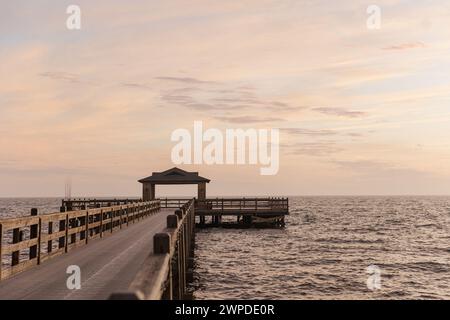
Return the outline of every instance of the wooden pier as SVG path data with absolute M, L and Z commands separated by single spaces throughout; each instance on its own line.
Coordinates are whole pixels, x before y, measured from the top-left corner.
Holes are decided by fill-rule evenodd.
M 0 261 L 4 261 L 4 256 L 8 257 L 10 268 L 5 268 L 1 264 L 0 273 L 0 281 L 42 263 L 51 258 L 70 251 L 79 246 L 86 245 L 93 239 L 103 237 L 139 221 L 159 211 L 161 207 L 158 200 L 104 208 L 45 214 L 39 216 L 36 209 L 31 209 L 31 216 L 18 218 L 0 220 Z M 5 240 L 7 234 L 11 234 L 9 244 Z M 28 251 L 28 255 L 20 254 Z
M 189 299 L 188 284 L 192 279 L 196 228 L 213 227 L 283 227 L 285 216 L 289 214 L 289 202 L 287 198 L 206 198 L 206 184 L 209 180 L 179 169 L 172 169 L 144 179 L 144 199 L 62 199 L 60 212 L 40 215 L 36 209 L 31 209 L 31 216 L 0 220 L 0 295 L 1 299 Z M 181 182 L 199 183 L 199 198 L 187 199 L 154 199 L 154 183 L 177 184 Z M 66 269 L 71 266 L 79 266 L 81 273 L 81 290 L 70 290 L 66 284 L 67 276 Z

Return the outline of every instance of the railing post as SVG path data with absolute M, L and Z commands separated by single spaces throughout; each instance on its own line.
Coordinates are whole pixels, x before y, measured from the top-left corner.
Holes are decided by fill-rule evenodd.
M 53 223 L 54 222 L 50 221 L 48 223 L 48 235 L 51 235 L 53 232 Z M 52 245 L 53 241 L 52 240 L 48 240 L 47 245 L 47 253 L 51 253 L 52 251 Z
M 29 248 L 29 258 L 30 260 L 36 258 L 37 258 L 38 252 L 38 244 L 36 245 L 34 245 Z M 30 239 L 34 239 L 38 238 L 38 224 L 36 224 L 30 226 Z M 38 209 L 34 208 L 32 208 L 31 211 L 31 216 L 37 216 L 38 214 Z
M 181 256 L 182 252 L 180 236 L 179 232 L 177 235 L 177 241 L 176 258 L 177 274 L 176 281 L 177 285 L 175 286 L 176 292 L 174 296 L 175 300 L 182 300 L 182 271 L 183 273 L 182 266 L 182 260 Z
M 89 210 L 86 211 L 85 226 L 85 243 L 88 244 L 89 236 Z
M 15 266 L 19 264 L 19 257 L 20 251 L 16 251 L 12 252 L 11 262 L 11 266 Z M 13 239 L 12 243 L 15 244 L 20 242 L 20 230 L 19 228 L 15 228 L 14 230 L 13 228 Z
M 65 230 L 67 226 L 65 224 L 66 220 L 60 220 L 59 223 L 59 232 Z M 65 241 L 67 241 L 68 240 L 63 238 L 65 237 L 63 236 L 59 238 L 59 243 L 58 245 L 59 249 L 65 247 Z M 62 206 L 60 209 L 60 212 L 64 212 L 66 211 L 66 207 Z
M 104 209 L 100 209 L 100 229 L 99 227 L 100 233 L 100 238 L 104 237 L 103 236 L 103 213 L 104 215 L 103 210 Z
M 41 218 L 39 218 L 38 231 L 38 236 L 37 253 L 37 264 L 40 265 L 41 261 L 41 244 L 42 226 L 42 222 Z
M 76 228 L 78 226 L 77 219 L 75 218 L 71 218 L 73 219 L 69 219 L 68 224 L 68 228 Z M 71 240 L 70 241 L 71 244 L 76 242 L 76 233 L 70 235 Z
M 65 227 L 65 251 L 67 254 L 68 250 L 68 239 L 69 223 L 69 214 L 66 214 Z
M 111 215 L 110 222 L 110 233 L 113 233 L 113 228 L 114 220 L 113 222 L 114 216 L 114 211 L 110 211 L 110 217 Z

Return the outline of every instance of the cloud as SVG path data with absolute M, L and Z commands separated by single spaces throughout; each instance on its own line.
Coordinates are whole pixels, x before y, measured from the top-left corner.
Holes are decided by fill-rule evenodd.
M 265 101 L 258 98 L 252 87 L 241 86 L 235 87 L 232 85 L 223 83 L 218 89 L 204 89 L 196 87 L 184 87 L 167 90 L 161 94 L 161 100 L 182 107 L 199 111 L 226 111 L 224 112 L 247 110 L 253 110 L 258 113 L 267 112 L 295 112 L 306 108 L 302 107 L 293 106 L 285 102 L 273 100 Z M 192 78 L 182 78 L 185 79 L 194 79 Z
M 256 88 L 252 86 L 248 86 L 242 85 L 244 86 L 238 86 L 237 88 L 238 90 L 247 91 L 254 91 L 255 89 Z
M 242 124 L 251 123 L 260 123 L 277 122 L 286 121 L 285 119 L 274 117 L 265 117 L 245 116 L 216 116 L 215 119 L 225 122 Z
M 169 103 L 178 105 L 185 106 L 188 104 L 196 103 L 195 102 L 195 101 L 191 96 L 185 95 L 163 94 L 161 97 L 162 100 Z
M 197 103 L 187 103 L 185 106 L 192 109 L 203 111 L 210 111 L 214 110 L 219 111 L 226 111 L 238 109 L 243 109 L 247 107 L 245 106 L 229 106 L 221 104 L 198 103 Z
M 81 83 L 81 80 L 79 79 L 79 75 L 73 74 L 74 73 L 63 72 L 57 71 L 59 72 L 45 72 L 38 74 L 42 77 L 50 78 L 51 79 L 56 80 L 60 80 L 69 82 L 74 83 Z
M 258 105 L 265 104 L 261 101 L 256 99 L 246 98 L 240 98 L 222 97 L 220 98 L 216 98 L 212 99 L 213 101 L 222 103 L 239 104 L 254 104 Z
M 318 130 L 314 129 L 294 128 L 281 128 L 280 130 L 289 134 L 294 135 L 315 136 L 331 136 L 336 135 L 339 133 L 333 130 L 321 129 Z
M 382 50 L 403 50 L 407 50 L 421 48 L 425 48 L 426 46 L 424 43 L 420 42 L 414 42 L 412 43 L 405 43 L 397 45 L 390 46 L 382 48 Z
M 358 111 L 351 111 L 340 108 L 326 107 L 320 107 L 316 108 L 313 108 L 312 110 L 323 114 L 336 116 L 350 118 L 357 118 L 366 116 L 367 114 L 366 112 Z
M 282 128 L 279 130 L 293 136 L 305 136 L 318 139 L 323 138 L 335 136 L 355 138 L 361 138 L 365 136 L 365 133 L 353 132 L 342 132 L 334 130 L 326 129 L 314 129 L 294 128 Z M 318 142 L 320 144 L 324 142 Z
M 168 81 L 185 83 L 190 84 L 218 84 L 217 82 L 213 81 L 208 81 L 200 80 L 195 78 L 187 77 L 176 77 L 164 76 L 161 76 L 154 78 L 158 80 Z
M 148 90 L 152 88 L 146 84 L 142 83 L 122 83 L 121 86 L 129 88 L 142 89 Z
M 321 142 L 309 142 L 292 144 L 285 147 L 288 149 L 290 154 L 298 155 L 313 156 L 317 157 L 326 156 L 336 153 L 344 151 L 344 148 L 337 146 L 336 142 L 326 141 Z
M 364 134 L 362 133 L 350 132 L 352 133 L 348 133 L 347 136 L 355 138 L 362 137 L 364 137 Z
M 374 161 L 370 160 L 359 160 L 351 161 L 337 160 L 333 162 L 340 167 L 346 169 L 351 169 L 355 171 L 367 172 L 370 171 L 382 171 L 391 170 L 394 168 L 392 165 L 385 162 Z

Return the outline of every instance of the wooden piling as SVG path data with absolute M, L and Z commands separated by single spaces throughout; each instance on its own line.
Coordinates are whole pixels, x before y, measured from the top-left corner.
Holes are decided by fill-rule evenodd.
M 165 254 L 170 253 L 170 235 L 167 233 L 158 233 L 156 234 L 155 234 L 153 239 L 154 251 L 153 249 L 154 254 Z
M 176 215 L 168 215 L 167 218 L 167 228 L 171 229 L 172 228 L 177 228 L 178 226 L 178 216 Z

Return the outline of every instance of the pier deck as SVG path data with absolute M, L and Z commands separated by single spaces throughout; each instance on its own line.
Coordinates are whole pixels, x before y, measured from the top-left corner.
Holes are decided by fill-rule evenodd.
M 133 224 L 119 232 L 113 233 L 103 238 L 91 239 L 89 245 L 76 248 L 68 253 L 56 257 L 27 271 L 0 282 L 0 299 L 108 299 L 111 293 L 126 291 L 142 267 L 143 262 L 153 250 L 153 236 L 165 228 L 167 216 L 174 213 L 174 209 L 161 209 L 161 211 L 142 220 L 138 223 Z M 75 264 L 81 268 L 81 290 L 69 290 L 65 284 L 70 275 L 66 273 L 67 267 Z

